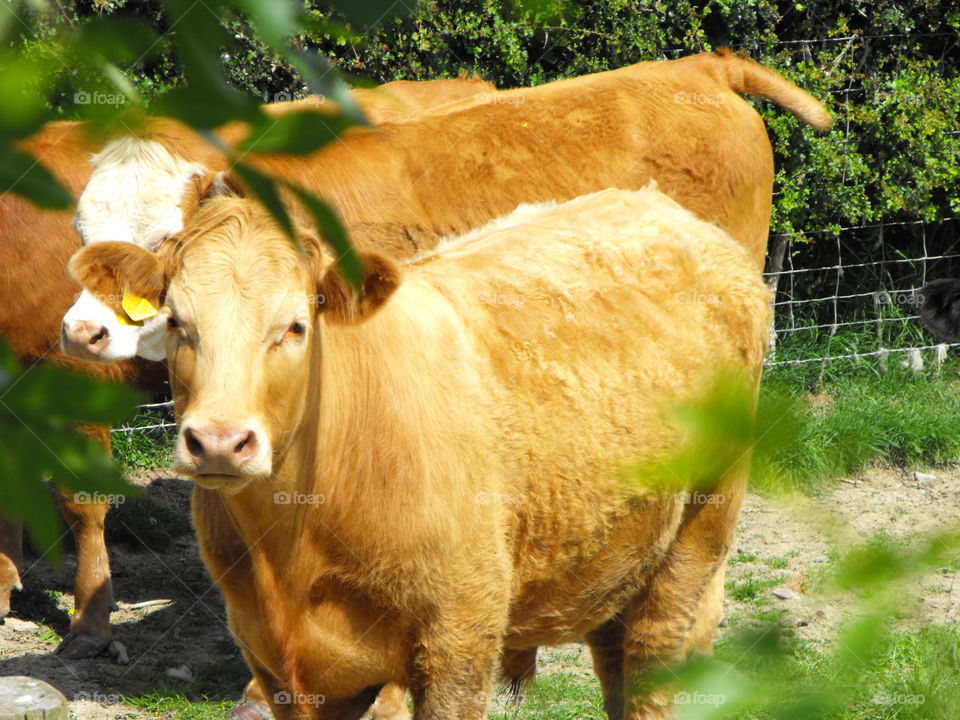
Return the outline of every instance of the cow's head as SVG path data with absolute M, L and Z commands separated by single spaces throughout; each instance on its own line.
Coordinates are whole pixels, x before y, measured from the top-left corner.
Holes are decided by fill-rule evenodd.
M 74 223 L 85 245 L 108 241 L 127 242 L 152 251 L 183 229 L 184 222 L 196 211 L 201 196 L 220 166 L 217 152 L 192 131 L 159 119 L 151 125 L 151 137 L 124 136 L 108 141 L 100 152 L 92 157 L 93 173 L 78 201 Z M 64 317 L 60 344 L 65 353 L 87 360 L 113 362 L 140 355 L 152 360 L 162 360 L 162 326 L 143 317 L 131 316 L 126 311 L 115 312 L 89 293 L 83 293 Z M 186 156 L 200 158 L 202 162 L 187 161 Z
M 165 347 L 179 428 L 175 465 L 205 487 L 235 491 L 252 481 L 269 477 L 300 427 L 319 356 L 319 332 L 322 325 L 359 323 L 382 305 L 400 283 L 399 270 L 390 259 L 375 253 L 361 254 L 365 275 L 360 293 L 355 292 L 340 275 L 315 233 L 300 231 L 301 249 L 296 248 L 261 207 L 249 200 L 222 197 L 205 204 L 180 237 L 156 254 L 127 243 L 99 243 L 80 249 L 71 261 L 71 272 L 87 289 L 107 299 L 128 292 L 155 302 L 166 325 Z
M 929 283 L 916 292 L 916 309 L 923 323 L 932 331 L 944 340 L 953 342 L 960 341 L 960 279 L 941 279 Z

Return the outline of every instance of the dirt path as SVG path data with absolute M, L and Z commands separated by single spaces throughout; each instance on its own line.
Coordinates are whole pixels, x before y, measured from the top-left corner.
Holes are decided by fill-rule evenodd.
M 74 564 L 69 552 L 61 571 L 54 571 L 43 561 L 36 562 L 24 573 L 25 591 L 14 598 L 16 617 L 0 628 L 0 675 L 21 674 L 42 678 L 66 694 L 76 720 L 155 720 L 158 714 L 121 703 L 121 696 L 172 695 L 181 692 L 229 701 L 238 697 L 249 676 L 229 634 L 220 597 L 202 566 L 188 522 L 190 484 L 185 480 L 150 473 L 137 480 L 147 488 L 145 498 L 118 508 L 109 518 L 115 590 L 121 609 L 112 615 L 116 637 L 129 653 L 129 663 L 121 666 L 108 658 L 66 662 L 51 654 L 57 636 L 67 633 Z M 720 637 L 740 625 L 775 618 L 797 636 L 826 644 L 841 618 L 844 599 L 814 593 L 818 580 L 850 543 L 880 533 L 902 541 L 934 529 L 960 525 L 960 466 L 933 470 L 934 479 L 917 482 L 911 472 L 879 468 L 837 484 L 821 496 L 790 503 L 754 495 L 748 496 L 728 574 L 725 628 L 720 628 Z M 922 576 L 914 601 L 924 622 L 960 622 L 960 582 L 953 571 Z M 589 653 L 579 644 L 541 651 L 541 673 L 572 672 L 589 677 Z M 156 599 L 170 602 L 133 609 L 129 606 Z

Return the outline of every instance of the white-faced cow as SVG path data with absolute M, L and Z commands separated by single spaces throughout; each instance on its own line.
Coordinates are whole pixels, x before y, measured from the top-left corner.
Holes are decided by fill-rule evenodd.
M 213 199 L 157 254 L 128 243 L 99 243 L 83 248 L 70 263 L 73 274 L 94 294 L 108 299 L 125 287 L 159 306 L 167 324 L 166 349 L 178 422 L 177 466 L 195 479 L 194 517 L 203 557 L 226 598 L 230 626 L 278 719 L 357 720 L 386 682 L 410 687 L 417 720 L 484 719 L 501 648 L 519 650 L 583 637 L 590 647 L 611 720 L 666 718 L 672 692 L 640 693 L 643 673 L 708 648 L 720 611 L 715 601 L 746 483 L 748 455 L 710 475 L 698 494 L 622 484 L 623 466 L 659 458 L 678 442 L 665 414 L 675 403 L 697 399 L 720 371 L 757 388 L 767 339 L 769 298 L 754 257 L 724 232 L 650 187 L 641 191 L 606 190 L 562 204 L 529 208 L 401 265 L 380 252 L 364 251 L 361 290 L 351 291 L 314 233 L 300 232 L 300 253 L 261 207 L 247 199 Z

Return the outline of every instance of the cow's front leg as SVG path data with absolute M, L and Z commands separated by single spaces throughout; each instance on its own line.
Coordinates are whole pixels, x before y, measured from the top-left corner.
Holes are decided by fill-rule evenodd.
M 411 688 L 415 706 L 414 720 L 484 720 L 493 692 L 495 672 L 500 646 L 500 636 L 479 637 L 471 639 L 457 636 L 467 624 L 452 626 L 450 634 L 438 633 L 423 637 L 416 652 L 414 673 L 412 677 Z
M 10 599 L 12 591 L 21 589 L 20 569 L 22 565 L 22 523 L 11 520 L 0 513 L 0 621 L 10 612 Z
M 77 503 L 71 493 L 62 490 L 58 495 L 61 512 L 73 534 L 77 550 L 77 568 L 75 580 L 75 591 L 74 612 L 69 633 L 62 641 L 55 652 L 64 657 L 75 659 L 95 656 L 103 652 L 111 640 L 110 614 L 114 603 L 108 555 L 104 535 L 104 524 L 109 507 L 108 503 L 96 502 Z

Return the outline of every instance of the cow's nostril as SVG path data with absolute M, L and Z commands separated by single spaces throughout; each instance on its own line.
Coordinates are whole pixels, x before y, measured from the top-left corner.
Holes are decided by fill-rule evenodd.
M 243 462 L 247 461 L 257 453 L 258 447 L 258 440 L 254 431 L 250 430 L 245 433 L 240 441 L 234 446 L 234 454 L 238 461 Z
M 202 458 L 204 455 L 204 447 L 197 439 L 191 430 L 187 429 L 185 432 L 185 440 L 188 451 L 191 455 L 197 458 Z
M 238 454 L 243 452 L 250 442 L 252 438 L 252 433 L 248 433 L 235 447 L 234 452 Z
M 96 334 L 92 335 L 89 341 L 89 345 L 96 345 L 109 336 L 109 333 L 106 327 L 101 326 L 99 330 Z

